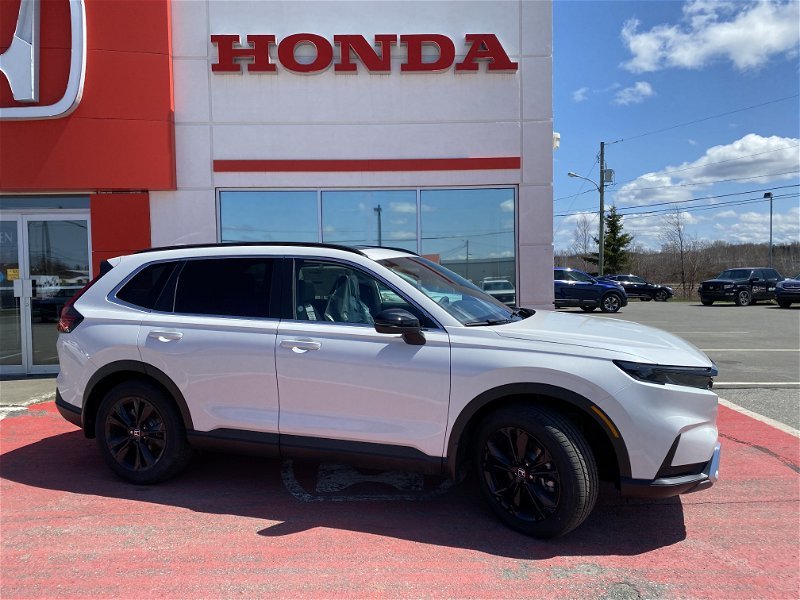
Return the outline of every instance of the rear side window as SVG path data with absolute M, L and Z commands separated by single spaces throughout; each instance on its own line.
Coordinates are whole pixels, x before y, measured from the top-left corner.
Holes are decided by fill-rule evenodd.
M 166 262 L 148 265 L 127 282 L 116 295 L 118 299 L 141 308 L 153 309 L 165 285 L 176 266 L 177 262 Z
M 274 268 L 277 260 L 269 258 L 254 257 L 216 259 L 190 260 L 185 263 L 178 277 L 173 310 L 177 313 L 257 318 L 266 318 L 272 316 L 269 307 Z

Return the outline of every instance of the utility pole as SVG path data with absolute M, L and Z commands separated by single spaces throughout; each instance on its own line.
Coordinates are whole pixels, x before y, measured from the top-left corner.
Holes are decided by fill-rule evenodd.
M 598 276 L 604 276 L 604 198 L 605 176 L 604 148 L 605 143 L 600 141 L 600 153 L 599 157 L 600 169 L 600 173 L 598 189 L 599 193 L 599 241 L 598 264 Z
M 382 248 L 382 226 L 381 217 L 382 209 L 380 203 L 373 209 L 377 216 L 378 240 L 378 246 Z
M 769 240 L 768 266 L 772 269 L 773 263 L 773 194 L 770 192 L 766 192 L 763 197 L 766 199 L 769 198 L 770 208 Z

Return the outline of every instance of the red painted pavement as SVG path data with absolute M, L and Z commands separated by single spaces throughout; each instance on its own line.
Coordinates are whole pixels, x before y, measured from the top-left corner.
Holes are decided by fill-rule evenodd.
M 547 543 L 529 539 L 504 528 L 487 512 L 469 480 L 438 497 L 412 501 L 303 503 L 291 496 L 282 483 L 280 462 L 212 455 L 197 458 L 183 477 L 154 487 L 134 487 L 115 478 L 102 463 L 93 443 L 61 418 L 48 403 L 0 421 L 0 486 L 2 547 L 0 597 L 162 597 L 386 597 L 753 598 L 800 598 L 799 562 L 800 522 L 800 446 L 797 438 L 720 406 L 720 428 L 723 444 L 721 481 L 707 492 L 659 502 L 621 499 L 613 489 L 603 489 L 597 508 L 584 525 L 565 538 Z

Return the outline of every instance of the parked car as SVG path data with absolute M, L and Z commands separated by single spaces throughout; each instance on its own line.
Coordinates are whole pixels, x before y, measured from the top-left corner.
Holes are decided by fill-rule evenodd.
M 673 288 L 663 285 L 655 284 L 633 274 L 615 274 L 601 277 L 598 279 L 612 281 L 621 284 L 629 298 L 638 298 L 645 301 L 655 300 L 656 301 L 666 301 L 674 295 Z
M 776 286 L 783 278 L 776 270 L 769 268 L 759 268 L 745 267 L 725 270 L 714 279 L 703 281 L 699 287 L 698 292 L 702 304 L 708 306 L 717 301 L 733 302 L 739 306 L 746 306 L 755 303 L 760 300 L 774 300 Z
M 502 522 L 529 535 L 551 538 L 576 528 L 596 504 L 599 477 L 614 482 L 626 496 L 667 497 L 708 488 L 717 480 L 720 454 L 716 425 L 717 397 L 710 387 L 717 368 L 702 351 L 672 334 L 641 325 L 545 311 L 508 308 L 460 276 L 416 254 L 396 249 L 277 243 L 273 244 L 185 246 L 147 251 L 104 261 L 100 275 L 66 305 L 59 322 L 56 404 L 63 417 L 97 440 L 100 453 L 114 473 L 135 484 L 151 484 L 177 475 L 189 463 L 193 447 L 230 448 L 291 459 L 319 459 L 456 477 L 468 466 L 474 469 L 482 495 Z
M 779 306 L 783 308 L 789 308 L 791 304 L 800 302 L 800 274 L 799 274 L 793 278 L 784 279 L 776 284 L 775 293 L 776 300 Z
M 516 300 L 516 293 L 514 287 L 508 279 L 502 278 L 484 278 L 481 283 L 481 289 L 499 301 L 509 306 L 515 306 Z
M 554 304 L 556 308 L 571 307 L 579 307 L 588 313 L 599 307 L 603 312 L 615 313 L 628 304 L 628 299 L 625 291 L 621 284 L 613 281 L 597 279 L 579 270 L 569 268 L 555 267 L 554 272 Z

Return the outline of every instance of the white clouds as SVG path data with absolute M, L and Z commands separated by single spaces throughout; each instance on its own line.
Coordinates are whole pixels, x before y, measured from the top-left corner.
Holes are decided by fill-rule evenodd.
M 769 238 L 769 213 L 745 212 L 737 215 L 738 221 L 732 224 L 715 224 L 714 229 L 724 236 L 725 241 L 733 243 L 766 243 Z M 800 208 L 794 206 L 785 212 L 776 212 L 773 216 L 773 242 L 777 244 L 795 242 L 800 238 Z
M 795 178 L 800 167 L 800 139 L 775 136 L 765 137 L 751 133 L 729 144 L 710 147 L 702 157 L 692 162 L 686 162 L 676 167 L 668 167 L 661 171 L 644 174 L 635 180 L 620 187 L 616 197 L 618 204 L 640 206 L 658 202 L 688 200 L 697 194 L 697 189 L 716 181 L 734 179 L 744 182 L 749 178 L 760 184 Z
M 633 86 L 618 91 L 613 101 L 614 104 L 621 105 L 638 104 L 642 102 L 647 98 L 655 95 L 651 85 L 647 82 L 640 81 L 635 83 Z
M 579 89 L 572 92 L 573 101 L 577 103 L 585 101 L 588 97 L 589 89 L 588 87 L 583 87 Z
M 683 10 L 684 16 L 683 23 L 678 25 L 660 24 L 647 31 L 639 32 L 640 21 L 632 19 L 625 23 L 621 32 L 622 40 L 633 56 L 623 67 L 634 73 L 649 72 L 670 68 L 700 69 L 719 59 L 730 61 L 739 70 L 759 68 L 775 55 L 796 56 L 800 42 L 800 3 L 793 0 L 786 2 L 757 2 L 739 3 L 696 0 L 686 3 Z
M 499 206 L 502 212 L 509 212 L 514 213 L 514 202 L 513 198 L 501 202 Z

